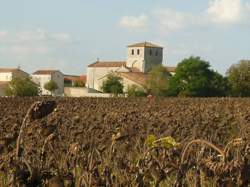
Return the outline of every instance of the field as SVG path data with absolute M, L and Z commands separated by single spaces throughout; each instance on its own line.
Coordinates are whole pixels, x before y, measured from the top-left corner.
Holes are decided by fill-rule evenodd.
M 147 186 L 244 186 L 250 185 L 250 98 L 212 98 L 205 99 L 193 98 L 145 98 L 141 99 L 111 98 L 104 99 L 90 98 L 0 98 L 0 186 L 54 186 L 136 186 L 140 187 Z M 33 103 L 39 101 L 44 101 L 35 105 L 31 107 Z

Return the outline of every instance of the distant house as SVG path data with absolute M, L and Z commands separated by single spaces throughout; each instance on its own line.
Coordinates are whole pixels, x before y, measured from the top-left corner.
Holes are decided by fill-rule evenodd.
M 67 87 L 80 87 L 85 86 L 86 82 L 86 76 L 84 75 L 79 76 L 73 75 L 64 75 L 64 86 Z
M 122 78 L 125 92 L 127 91 L 128 87 L 132 85 L 136 85 L 140 87 L 144 87 L 148 76 L 148 72 L 154 67 L 162 64 L 163 58 L 163 47 L 149 42 L 143 42 L 127 46 L 127 61 L 98 61 L 94 63 L 89 65 L 87 69 L 87 82 L 86 86 L 91 92 L 98 91 L 102 91 L 101 87 L 103 82 L 106 78 L 108 74 L 113 72 L 118 75 Z M 171 74 L 175 74 L 175 67 L 165 67 Z
M 53 81 L 57 84 L 58 87 L 59 88 L 52 93 L 56 96 L 62 96 L 64 93 L 64 77 L 63 73 L 62 73 L 58 70 L 38 70 L 32 74 L 32 80 L 37 84 L 40 86 L 42 96 L 43 95 L 51 95 L 51 92 L 45 89 L 44 90 L 44 85 L 50 81 L 52 80 Z
M 29 77 L 29 74 L 18 68 L 0 68 L 0 96 L 4 96 L 5 95 L 5 91 L 9 83 L 13 78 L 22 77 Z

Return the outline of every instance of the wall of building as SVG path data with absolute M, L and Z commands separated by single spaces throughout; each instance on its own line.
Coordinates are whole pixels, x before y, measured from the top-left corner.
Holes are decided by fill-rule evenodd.
M 87 78 L 86 87 L 89 88 L 94 89 L 99 91 L 103 91 L 101 89 L 102 84 L 104 80 L 103 78 L 108 74 L 112 72 L 114 72 L 120 68 L 118 67 L 88 67 L 87 70 Z
M 58 85 L 58 89 L 54 91 L 54 93 L 56 96 L 60 96 L 64 94 L 64 75 L 60 72 L 56 72 L 52 74 L 52 80 Z
M 144 51 L 144 47 L 128 47 L 127 54 L 127 67 L 133 68 L 137 68 L 141 71 L 144 72 L 144 55 L 145 57 Z M 139 55 L 137 54 L 137 50 L 140 50 Z M 132 54 L 132 52 L 134 49 L 134 54 Z
M 10 72 L 6 73 L 0 73 L 0 81 L 11 81 L 12 79 L 12 73 Z
M 41 95 L 51 95 L 51 92 L 48 91 L 44 89 L 44 85 L 51 80 L 51 75 L 32 75 L 32 80 L 37 84 L 38 84 L 41 90 Z
M 145 48 L 145 72 L 149 72 L 154 66 L 162 64 L 163 58 L 163 49 L 161 48 L 147 48 L 149 47 Z
M 135 85 L 143 89 L 143 86 L 131 80 L 124 77 L 122 77 L 122 82 L 124 87 L 123 91 L 125 92 L 123 93 L 126 93 L 129 87 L 133 85 Z
M 98 93 L 89 93 L 89 92 L 87 88 L 83 88 L 69 87 L 65 87 L 64 90 L 64 95 L 67 97 L 111 97 L 111 95 L 110 94 Z
M 59 72 L 56 72 L 51 75 L 32 75 L 32 80 L 37 84 L 40 86 L 42 96 L 43 95 L 51 95 L 51 92 L 45 89 L 44 90 L 44 85 L 50 81 L 51 80 L 52 80 L 57 84 L 58 88 L 58 89 L 53 92 L 53 95 L 58 96 L 59 96 L 63 95 L 64 91 L 64 78 L 63 74 Z

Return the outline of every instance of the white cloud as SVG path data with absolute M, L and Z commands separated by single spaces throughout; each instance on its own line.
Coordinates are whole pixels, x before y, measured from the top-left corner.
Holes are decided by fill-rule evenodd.
M 8 33 L 7 31 L 0 31 L 0 40 L 1 40 L 7 37 Z
M 72 36 L 70 34 L 66 33 L 55 33 L 57 34 L 53 34 L 52 37 L 54 39 L 57 41 L 64 42 L 71 42 L 72 40 Z
M 55 52 L 56 51 L 62 49 L 62 43 L 65 47 L 65 45 L 70 45 L 73 41 L 72 36 L 68 33 L 60 32 L 56 33 L 52 33 L 39 28 L 38 29 L 34 29 L 17 31 L 0 31 L 0 54 L 3 56 L 10 57 L 14 57 L 18 59 L 28 59 L 33 56 L 33 57 L 36 56 L 38 58 L 42 56 L 49 56 Z
M 156 10 L 154 14 L 158 25 L 159 25 L 161 30 L 168 33 L 169 32 L 181 29 L 194 22 L 195 17 L 190 14 L 180 12 L 170 9 L 163 9 L 159 10 Z
M 125 16 L 120 19 L 119 25 L 123 28 L 125 28 L 129 30 L 143 30 L 147 28 L 148 24 L 148 17 L 145 15 L 143 14 L 137 17 L 133 16 Z
M 213 0 L 209 2 L 209 6 L 206 12 L 211 20 L 216 23 L 229 24 L 241 23 L 245 21 L 248 21 L 247 18 L 250 14 L 250 10 L 249 5 L 248 3 L 245 3 L 240 0 Z

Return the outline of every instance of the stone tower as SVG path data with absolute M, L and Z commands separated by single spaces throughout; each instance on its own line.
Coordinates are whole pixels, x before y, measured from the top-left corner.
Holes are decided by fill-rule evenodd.
M 126 66 L 135 70 L 145 73 L 149 72 L 152 68 L 153 67 L 157 65 L 162 64 L 163 58 L 163 47 L 147 42 L 142 42 L 144 43 L 137 43 L 132 45 L 126 46 L 128 47 L 127 54 L 127 59 Z

